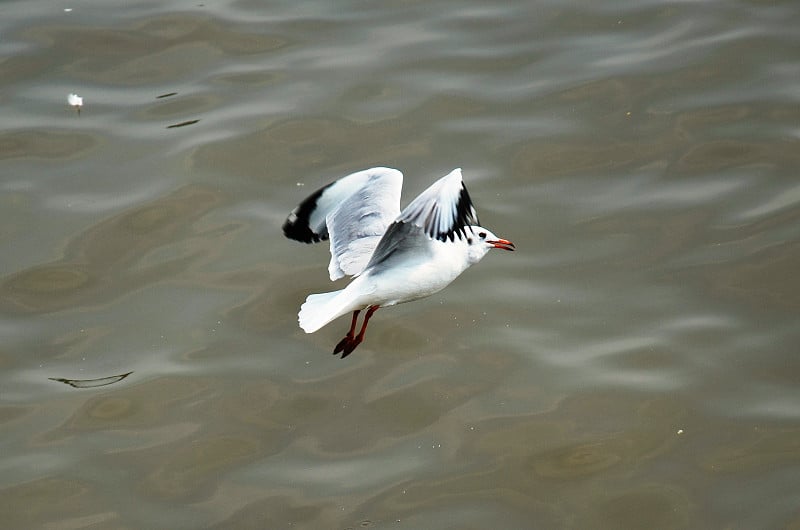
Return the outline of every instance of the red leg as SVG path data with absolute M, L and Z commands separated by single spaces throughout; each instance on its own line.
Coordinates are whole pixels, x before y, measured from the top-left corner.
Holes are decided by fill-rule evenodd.
M 369 320 L 374 313 L 381 306 L 369 306 L 363 322 L 362 327 L 358 335 L 353 339 L 349 340 L 347 344 L 344 346 L 343 350 L 342 359 L 348 355 L 363 341 L 365 333 Z
M 363 340 L 368 323 L 371 317 L 377 310 L 381 306 L 370 306 L 368 309 L 363 322 L 362 327 L 357 338 L 357 342 L 361 342 Z
M 346 335 L 336 346 L 333 352 L 334 356 L 335 355 L 345 350 L 346 346 L 354 340 L 354 335 L 357 322 L 357 318 L 361 310 L 355 310 L 353 314 L 350 328 Z

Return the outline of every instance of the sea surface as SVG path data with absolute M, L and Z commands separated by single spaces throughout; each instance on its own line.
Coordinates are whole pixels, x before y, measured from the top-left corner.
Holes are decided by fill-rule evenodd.
M 0 519 L 12 529 L 266 528 L 353 529 L 712 529 L 800 528 L 800 10 L 796 1 L 376 1 L 77 1 L 13 0 L 0 4 Z M 346 316 L 311 335 L 297 326 L 297 311 L 307 294 L 341 288 L 328 282 L 328 244 L 306 245 L 284 239 L 280 225 L 297 202 L 343 174 L 374 166 L 396 167 L 405 173 L 404 204 L 445 173 L 460 166 L 483 225 L 517 245 L 516 253 L 495 251 L 434 297 L 376 312 L 364 343 L 345 360 L 330 354 L 350 323 Z M 84 98 L 80 112 L 66 103 L 71 92 Z

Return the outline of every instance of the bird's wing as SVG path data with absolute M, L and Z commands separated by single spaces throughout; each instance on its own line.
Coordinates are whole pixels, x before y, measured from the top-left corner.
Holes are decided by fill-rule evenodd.
M 331 281 L 346 275 L 357 275 L 364 269 L 380 239 L 391 222 L 398 216 L 402 183 L 402 172 L 391 168 L 377 167 L 348 175 L 316 191 L 292 211 L 283 226 L 285 237 L 308 243 L 330 239 L 331 260 L 329 266 Z
M 455 236 L 460 238 L 466 236 L 466 227 L 473 225 L 479 225 L 478 217 L 462 178 L 461 169 L 457 168 L 434 183 L 411 202 L 401 213 L 397 221 L 411 223 L 420 227 L 432 238 L 442 241 L 453 240 Z
M 392 255 L 412 249 L 417 252 L 422 248 L 428 248 L 430 240 L 453 241 L 456 237 L 460 239 L 467 236 L 468 226 L 479 225 L 477 214 L 462 179 L 461 170 L 457 168 L 434 183 L 411 202 L 388 228 L 375 249 L 366 268 L 375 266 L 385 261 Z
M 389 269 L 400 263 L 409 264 L 413 261 L 422 262 L 430 257 L 432 250 L 431 245 L 432 241 L 419 226 L 409 223 L 397 221 L 391 224 L 384 235 L 380 240 L 365 268 L 374 273 L 382 270 Z

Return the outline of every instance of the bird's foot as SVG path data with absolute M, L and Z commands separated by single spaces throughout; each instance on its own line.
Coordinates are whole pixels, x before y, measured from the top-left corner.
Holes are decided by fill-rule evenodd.
M 369 306 L 360 331 L 358 335 L 354 335 L 357 322 L 357 318 L 360 310 L 354 311 L 352 318 L 350 329 L 347 334 L 335 347 L 333 353 L 335 355 L 342 352 L 342 359 L 348 356 L 363 341 L 369 320 L 374 313 L 380 306 L 374 305 Z
M 362 337 L 355 337 L 349 333 L 337 344 L 333 351 L 333 355 L 338 355 L 336 354 L 342 353 L 341 359 L 346 357 L 355 350 L 356 347 L 361 343 Z
M 333 355 L 337 355 L 338 353 L 343 352 L 345 348 L 353 339 L 353 335 L 348 333 L 335 347 L 333 351 Z

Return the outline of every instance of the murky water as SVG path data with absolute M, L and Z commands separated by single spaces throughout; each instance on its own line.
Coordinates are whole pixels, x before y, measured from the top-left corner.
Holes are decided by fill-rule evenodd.
M 0 102 L 0 274 L 0 519 L 10 528 L 800 528 L 800 281 L 796 280 L 800 255 L 800 12 L 794 2 L 388 2 L 68 3 L 5 1 L 0 19 Z M 279 226 L 293 206 L 318 186 L 347 173 L 379 164 L 404 170 L 406 201 L 454 167 L 462 167 L 483 224 L 517 244 L 517 253 L 492 253 L 445 290 L 429 299 L 377 312 L 364 345 L 344 361 L 329 354 L 348 326 L 346 317 L 309 336 L 297 327 L 296 312 L 307 293 L 329 290 L 326 246 L 305 246 L 283 239 Z M 71 91 L 85 98 L 80 115 L 65 103 Z M 49 378 L 83 381 L 78 389 Z M 100 379 L 134 372 L 120 381 Z

